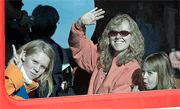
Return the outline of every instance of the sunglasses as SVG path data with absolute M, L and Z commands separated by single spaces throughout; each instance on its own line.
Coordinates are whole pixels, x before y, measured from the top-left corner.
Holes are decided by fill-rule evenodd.
M 110 30 L 109 35 L 113 37 L 117 36 L 118 32 L 121 36 L 125 37 L 130 34 L 132 34 L 130 32 L 126 31 L 119 31 L 121 32 L 115 31 L 111 31 Z

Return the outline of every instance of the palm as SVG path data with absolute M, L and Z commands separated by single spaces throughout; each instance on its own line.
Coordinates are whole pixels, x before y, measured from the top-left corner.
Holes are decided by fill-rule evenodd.
M 81 16 L 80 20 L 83 25 L 92 25 L 96 23 L 93 21 L 98 20 L 104 17 L 102 14 L 103 14 L 106 12 L 101 9 L 98 9 L 97 11 L 97 7 L 95 8 Z
M 85 14 L 80 18 L 82 19 L 82 23 L 86 25 L 92 25 L 95 20 L 95 15 L 93 13 L 89 12 Z
M 180 70 L 180 52 L 178 51 L 174 52 L 171 52 L 169 55 L 169 57 L 173 67 L 175 68 L 179 68 Z

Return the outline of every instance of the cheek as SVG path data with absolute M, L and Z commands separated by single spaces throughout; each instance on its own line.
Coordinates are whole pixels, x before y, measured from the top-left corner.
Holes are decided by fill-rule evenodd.
M 23 63 L 24 68 L 29 69 L 33 67 L 33 65 L 31 61 L 27 60 Z
M 38 76 L 43 75 L 41 74 L 45 73 L 45 70 L 41 70 L 38 72 Z
M 127 37 L 126 41 L 128 44 L 129 45 L 131 40 L 131 36 L 129 37 Z

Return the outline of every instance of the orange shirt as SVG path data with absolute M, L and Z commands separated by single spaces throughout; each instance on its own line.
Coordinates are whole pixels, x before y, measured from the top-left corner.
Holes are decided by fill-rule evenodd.
M 21 97 L 13 94 L 13 92 L 18 91 L 22 85 L 26 82 L 25 78 L 24 78 L 22 73 L 18 68 L 18 67 L 12 64 L 9 64 L 5 71 L 5 84 L 6 90 L 9 95 L 15 99 L 24 99 Z M 33 80 L 31 84 L 25 84 L 25 87 L 28 94 L 31 91 L 36 89 L 37 87 L 38 89 L 38 83 L 35 83 Z
M 102 68 L 98 69 L 97 66 L 98 64 L 97 59 L 98 59 L 100 55 L 98 51 L 97 50 L 97 43 L 95 46 L 94 43 L 90 40 L 89 40 L 85 34 L 86 29 L 85 27 L 81 28 L 78 28 L 76 24 L 78 22 L 77 21 L 73 23 L 68 41 L 69 41 L 69 45 L 72 51 L 73 56 L 79 67 L 80 67 L 88 72 L 92 74 L 89 86 L 88 93 L 89 94 L 102 94 L 113 93 L 130 92 L 131 90 L 130 83 L 131 85 L 132 81 L 131 77 L 134 71 L 138 68 L 140 68 L 139 64 L 138 63 L 135 59 L 129 62 L 124 65 L 118 66 L 118 58 L 115 57 L 112 62 L 112 65 L 109 71 L 107 76 L 105 77 L 104 73 Z

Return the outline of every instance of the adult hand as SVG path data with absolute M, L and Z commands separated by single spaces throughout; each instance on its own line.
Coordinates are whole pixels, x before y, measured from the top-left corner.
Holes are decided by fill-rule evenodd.
M 180 71 L 180 51 L 173 51 L 175 52 L 170 52 L 169 57 L 173 68 L 178 68 Z
M 10 60 L 10 63 L 16 66 L 20 69 L 21 69 L 23 61 L 25 60 L 25 52 L 23 49 L 20 55 L 18 53 L 17 55 L 16 49 L 14 45 L 12 45 L 13 49 L 13 56 Z
M 92 25 L 97 24 L 93 21 L 101 19 L 105 16 L 101 15 L 105 13 L 106 12 L 101 9 L 98 9 L 97 7 L 95 8 L 81 16 L 79 20 L 77 22 L 77 26 L 80 28 L 84 26 L 85 25 Z
M 34 26 L 36 24 L 29 18 L 31 17 L 27 15 L 29 14 L 25 11 L 21 11 L 22 13 L 21 17 L 22 15 L 22 17 L 18 19 L 18 22 L 20 26 L 26 27 L 30 28 L 30 25 Z

